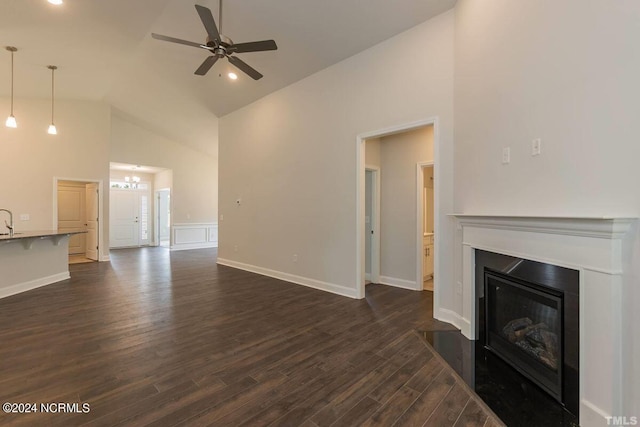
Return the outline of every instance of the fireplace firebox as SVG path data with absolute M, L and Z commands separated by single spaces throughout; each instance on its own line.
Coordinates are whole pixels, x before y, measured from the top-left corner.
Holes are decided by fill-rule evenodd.
M 476 284 L 479 336 L 487 350 L 504 361 L 559 402 L 572 414 L 578 415 L 579 329 L 579 272 L 576 270 L 484 251 L 476 250 Z
M 485 344 L 487 348 L 495 353 L 558 400 L 562 401 L 562 347 L 563 342 L 562 325 L 562 293 L 542 288 L 520 280 L 515 280 L 506 276 L 486 272 L 485 279 L 486 325 L 487 329 Z

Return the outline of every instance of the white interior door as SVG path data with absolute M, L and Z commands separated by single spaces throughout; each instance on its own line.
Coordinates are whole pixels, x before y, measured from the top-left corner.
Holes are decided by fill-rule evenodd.
M 90 183 L 85 185 L 85 211 L 86 223 L 85 223 L 87 231 L 86 238 L 86 258 L 98 261 L 99 247 L 98 233 L 99 225 L 99 185 L 96 183 Z
M 58 230 L 63 231 L 73 231 L 84 230 L 86 226 L 85 183 L 66 182 L 58 184 Z M 70 237 L 69 242 L 69 254 L 85 254 L 86 250 L 86 242 L 87 236 L 84 234 L 75 234 Z
M 140 246 L 140 228 L 139 223 L 140 205 L 139 196 L 137 192 L 126 190 L 111 190 L 110 195 L 110 248 Z

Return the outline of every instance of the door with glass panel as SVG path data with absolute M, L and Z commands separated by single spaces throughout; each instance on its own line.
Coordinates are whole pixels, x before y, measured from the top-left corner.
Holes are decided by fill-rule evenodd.
M 118 189 L 112 188 L 110 194 L 110 248 L 132 247 L 146 245 L 150 244 L 150 198 L 148 192 L 143 192 L 138 190 Z

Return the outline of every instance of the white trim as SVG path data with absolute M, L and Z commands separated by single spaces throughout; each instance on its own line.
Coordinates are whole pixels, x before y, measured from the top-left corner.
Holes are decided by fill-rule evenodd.
M 320 281 L 313 279 L 273 270 L 261 267 L 230 260 L 218 258 L 216 263 L 218 264 L 251 272 L 274 278 L 296 284 L 352 298 L 358 298 L 357 290 L 353 288 L 349 288 L 339 285 Z
M 356 228 L 355 232 L 356 246 L 356 276 L 357 298 L 365 298 L 365 241 L 364 230 L 365 202 L 365 144 L 366 139 L 382 137 L 412 130 L 431 125 L 434 127 L 434 164 L 441 163 L 439 158 L 440 154 L 439 146 L 440 142 L 439 131 L 439 118 L 435 116 L 430 118 L 393 126 L 374 131 L 366 132 L 356 135 L 356 184 Z M 439 255 L 434 246 L 434 309 L 439 307 L 439 282 L 438 265 Z M 440 234 L 440 213 L 435 209 L 434 216 L 434 244 Z M 439 194 L 439 169 L 434 167 L 434 194 Z
M 434 161 L 430 161 L 428 162 L 418 162 L 416 165 L 416 283 L 420 284 L 419 291 L 423 288 L 422 284 L 424 280 L 423 270 L 424 232 L 424 200 L 424 167 L 431 167 L 435 170 Z M 436 253 L 435 236 L 434 232 L 434 254 Z M 437 198 L 434 187 L 434 205 Z M 435 215 L 436 210 L 435 205 L 433 210 Z M 435 270 L 433 276 L 435 279 Z M 435 261 L 434 263 L 434 270 L 435 268 Z
M 372 193 L 372 217 L 371 219 L 374 232 L 371 241 L 371 273 L 369 278 L 367 278 L 365 273 L 365 279 L 377 283 L 381 280 L 380 275 L 381 254 L 380 243 L 380 234 L 381 230 L 380 221 L 380 214 L 381 210 L 380 197 L 381 171 L 379 167 L 371 165 L 365 165 L 365 174 L 367 170 L 373 173 L 374 187 Z
M 69 279 L 70 275 L 68 271 L 60 273 L 40 278 L 26 282 L 20 283 L 3 288 L 0 288 L 0 298 L 4 298 L 13 295 L 28 291 L 34 289 L 65 280 Z
M 462 331 L 462 330 L 470 328 L 470 324 L 469 320 L 464 318 L 458 314 L 451 310 L 440 308 L 438 312 L 434 312 L 434 318 L 444 322 L 449 323 L 453 325 Z
M 411 290 L 418 291 L 422 291 L 422 282 L 418 282 L 419 284 L 418 286 L 415 281 L 411 281 L 392 277 L 384 276 L 380 276 L 380 280 L 379 283 L 385 285 Z
M 218 223 L 174 223 L 171 228 L 171 244 L 170 248 L 172 251 L 208 248 L 214 248 L 218 246 Z
M 109 245 L 105 245 L 104 238 L 104 224 L 108 224 L 109 219 L 104 210 L 104 192 L 106 191 L 103 184 L 104 180 L 100 179 L 93 179 L 71 178 L 53 176 L 53 204 L 52 227 L 53 231 L 58 229 L 58 185 L 59 181 L 66 181 L 88 183 L 97 183 L 99 188 L 98 195 L 98 210 L 99 214 L 98 221 L 98 262 L 109 261 Z

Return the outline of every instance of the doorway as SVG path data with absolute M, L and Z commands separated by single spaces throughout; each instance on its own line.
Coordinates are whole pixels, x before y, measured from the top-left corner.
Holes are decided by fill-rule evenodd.
M 422 219 L 421 224 L 418 225 L 418 239 L 417 248 L 420 254 L 418 258 L 421 262 L 420 267 L 422 273 L 423 287 L 424 290 L 433 291 L 434 265 L 434 240 L 435 235 L 434 218 L 435 208 L 434 185 L 434 169 L 432 161 L 417 164 L 417 205 L 419 209 L 417 217 Z
M 156 205 L 155 210 L 157 214 L 155 232 L 155 240 L 158 246 L 170 248 L 170 230 L 171 218 L 170 199 L 171 201 L 170 193 L 170 189 L 162 189 L 155 192 L 155 201 Z
M 55 198 L 54 221 L 59 231 L 87 231 L 84 233 L 71 235 L 69 241 L 69 263 L 73 264 L 99 261 L 100 231 L 99 223 L 100 219 L 100 184 L 95 182 L 55 179 Z
M 356 257 L 358 261 L 356 269 L 357 298 L 364 298 L 367 273 L 367 252 L 372 253 L 368 250 L 367 236 L 366 215 L 367 205 L 366 188 L 368 155 L 365 150 L 366 142 L 412 131 L 427 127 L 432 127 L 433 138 L 432 165 L 437 164 L 439 152 L 438 119 L 435 117 L 427 119 L 391 127 L 358 135 L 356 139 L 357 147 L 356 166 L 357 170 L 356 205 Z M 413 231 L 409 233 L 413 236 L 408 248 L 409 260 L 415 256 L 415 264 L 412 260 L 406 267 L 401 267 L 407 277 L 397 276 L 395 281 L 393 277 L 387 277 L 384 271 L 380 271 L 380 278 L 387 284 L 408 289 L 423 290 L 424 282 L 422 255 L 423 245 L 423 186 L 422 182 L 418 185 L 418 181 L 423 179 L 422 169 L 417 174 L 414 169 L 411 173 L 413 182 L 410 186 L 416 185 L 416 189 L 410 191 L 418 197 L 411 197 L 413 205 L 411 209 L 416 213 L 415 226 L 411 220 Z M 433 270 L 434 306 L 438 306 L 438 240 L 434 236 L 432 256 L 434 266 Z M 440 213 L 434 208 L 433 219 L 433 236 L 439 235 Z M 434 183 L 437 183 L 437 169 L 434 169 Z M 438 195 L 434 184 L 434 199 L 437 200 Z M 381 241 L 387 237 L 379 236 Z M 377 234 L 385 234 L 383 230 Z M 415 249 L 415 255 L 411 254 Z

